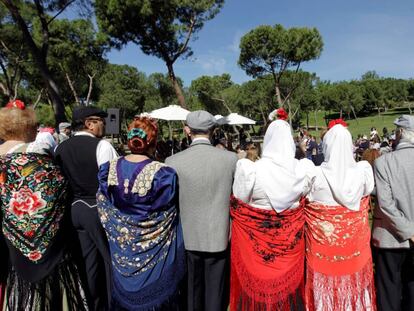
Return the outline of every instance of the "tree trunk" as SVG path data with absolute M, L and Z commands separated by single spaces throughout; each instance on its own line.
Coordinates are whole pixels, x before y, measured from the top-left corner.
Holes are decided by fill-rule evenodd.
M 309 130 L 309 112 L 306 112 L 306 120 L 307 130 Z
M 318 111 L 314 110 L 314 114 L 315 126 L 315 130 L 318 131 L 317 118 L 317 112 Z
M 8 0 L 2 0 L 2 1 L 8 9 L 12 15 L 15 21 L 22 32 L 24 40 L 28 47 L 31 53 L 42 78 L 47 88 L 49 96 L 53 104 L 54 111 L 55 115 L 55 122 L 57 126 L 61 122 L 67 121 L 65 114 L 64 106 L 58 87 L 53 79 L 47 66 L 46 56 L 41 49 L 37 46 L 32 37 L 29 31 L 26 23 L 20 14 L 19 10 L 16 5 L 12 1 Z
M 353 106 L 350 106 L 352 111 L 357 124 L 359 124 L 359 122 L 357 116 L 355 112 L 355 110 Z
M 167 65 L 169 77 L 173 85 L 177 98 L 179 103 L 182 108 L 187 109 L 184 96 L 182 92 L 182 90 L 176 78 L 173 68 L 173 64 L 168 64 L 167 62 Z
M 343 111 L 341 107 L 340 112 L 340 117 L 342 120 Z

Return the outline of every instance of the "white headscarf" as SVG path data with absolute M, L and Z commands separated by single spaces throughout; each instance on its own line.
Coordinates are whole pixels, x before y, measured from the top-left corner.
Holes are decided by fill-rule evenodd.
M 365 181 L 364 172 L 357 164 L 353 156 L 353 146 L 352 137 L 348 129 L 339 124 L 332 127 L 326 134 L 323 139 L 323 151 L 325 160 L 321 165 L 322 172 L 326 179 L 332 193 L 334 200 L 340 204 L 352 210 L 358 210 L 360 205 L 360 201 L 363 195 Z
M 42 146 L 44 146 L 45 149 L 52 150 L 56 147 L 56 142 L 53 136 L 53 135 L 48 132 L 39 132 L 37 135 L 34 143 L 37 145 Z
M 259 178 L 266 194 L 273 208 L 278 212 L 280 212 L 293 206 L 298 200 L 303 193 L 307 180 L 307 172 L 314 167 L 312 162 L 306 159 L 300 161 L 295 158 L 296 147 L 292 135 L 290 125 L 285 121 L 281 120 L 277 120 L 272 122 L 267 130 L 264 138 L 262 158 L 256 162 L 257 178 Z

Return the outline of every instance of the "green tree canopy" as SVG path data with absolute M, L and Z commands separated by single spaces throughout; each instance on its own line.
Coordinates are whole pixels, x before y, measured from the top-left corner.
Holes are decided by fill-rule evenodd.
M 108 64 L 105 68 L 103 75 L 99 79 L 100 97 L 99 95 L 98 105 L 104 108 L 120 108 L 121 110 L 122 119 L 126 122 L 134 117 L 134 115 L 141 113 L 145 104 L 146 94 L 146 78 L 144 74 L 140 72 L 134 67 L 126 65 L 120 65 Z
M 180 104 L 185 108 L 185 98 L 175 76 L 173 66 L 178 57 L 187 57 L 192 55 L 192 51 L 189 45 L 190 40 L 203 26 L 205 22 L 213 18 L 220 10 L 225 0 L 173 0 L 169 1 L 155 0 L 132 0 L 128 1 L 106 0 L 96 0 L 95 5 L 97 18 L 100 29 L 111 37 L 115 45 L 119 47 L 129 42 L 139 45 L 144 53 L 155 56 L 163 60 L 167 67 L 169 76 L 172 82 Z
M 282 25 L 278 24 L 274 26 L 265 25 L 257 27 L 249 32 L 241 38 L 240 47 L 240 54 L 238 62 L 241 68 L 245 70 L 247 74 L 253 77 L 259 77 L 264 75 L 271 74 L 274 80 L 275 93 L 278 103 L 281 107 L 292 94 L 291 90 L 282 95 L 280 88 L 281 79 L 285 71 L 290 68 L 296 71 L 298 71 L 302 63 L 319 57 L 323 47 L 323 43 L 322 38 L 316 28 L 295 28 L 285 29 Z M 296 86 L 292 85 L 292 90 Z

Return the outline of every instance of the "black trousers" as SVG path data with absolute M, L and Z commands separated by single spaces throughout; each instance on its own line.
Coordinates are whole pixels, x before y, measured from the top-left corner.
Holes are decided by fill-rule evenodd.
M 229 251 L 227 250 L 223 252 L 214 253 L 191 251 L 186 251 L 187 255 L 188 282 L 187 283 L 187 311 L 216 311 L 227 310 L 229 295 Z
M 414 249 L 382 249 L 373 247 L 373 257 L 375 265 L 375 282 L 377 293 L 377 306 L 379 311 L 387 311 L 414 310 Z
M 108 243 L 104 230 L 100 221 L 97 209 L 95 205 L 97 201 L 91 200 L 86 201 L 74 200 L 71 209 L 71 214 L 72 222 L 76 232 L 80 248 L 80 265 L 81 272 L 87 284 L 87 295 L 89 299 L 91 309 L 96 310 L 108 310 L 110 304 L 111 270 L 111 261 Z

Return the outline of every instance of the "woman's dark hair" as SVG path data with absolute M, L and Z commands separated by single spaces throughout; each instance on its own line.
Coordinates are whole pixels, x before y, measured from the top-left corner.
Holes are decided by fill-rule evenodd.
M 156 143 L 157 143 L 158 127 L 156 123 L 152 119 L 145 117 L 136 117 L 130 124 L 128 128 L 128 132 L 135 128 L 141 129 L 145 134 L 145 138 L 143 138 L 138 136 L 134 136 L 128 140 L 128 146 L 132 154 L 145 154 L 150 155 L 151 152 L 155 151 Z

